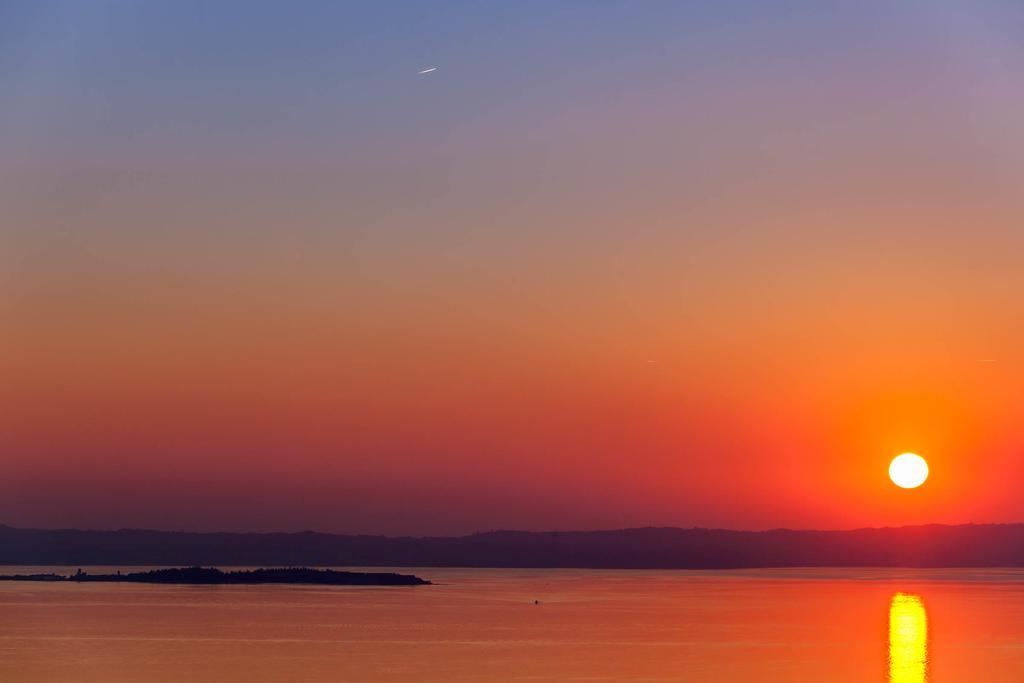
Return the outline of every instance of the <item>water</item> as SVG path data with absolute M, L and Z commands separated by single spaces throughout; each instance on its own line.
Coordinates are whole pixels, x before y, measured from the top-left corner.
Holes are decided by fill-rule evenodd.
M 0 681 L 482 681 L 626 680 L 631 681 L 890 681 L 895 683 L 1024 681 L 1024 570 L 769 570 L 717 572 L 691 571 L 471 570 L 423 568 L 409 571 L 439 583 L 433 586 L 398 588 L 274 586 L 174 586 L 99 584 L 63 585 L 0 582 Z M 24 573 L 45 568 L 0 567 L 0 573 Z

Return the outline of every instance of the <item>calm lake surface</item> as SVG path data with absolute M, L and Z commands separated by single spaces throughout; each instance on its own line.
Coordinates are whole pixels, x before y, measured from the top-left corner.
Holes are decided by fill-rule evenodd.
M 165 586 L 102 584 L 66 585 L 0 582 L 0 681 L 478 681 L 482 680 L 793 681 L 999 682 L 1024 680 L 1024 570 L 877 570 L 811 569 L 708 572 L 692 571 L 477 570 L 422 568 L 400 569 L 436 581 L 436 586 L 384 588 L 279 586 Z M 0 567 L 0 573 L 73 572 L 75 568 Z

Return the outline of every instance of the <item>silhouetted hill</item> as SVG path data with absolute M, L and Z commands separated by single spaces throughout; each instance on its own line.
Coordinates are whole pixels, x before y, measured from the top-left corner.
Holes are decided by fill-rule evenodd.
M 754 532 L 707 529 L 645 528 L 603 531 L 548 532 L 497 531 L 460 537 L 394 537 L 313 533 L 191 533 L 136 530 L 99 531 L 17 529 L 0 525 L 0 564 L 44 565 L 395 566 L 425 566 L 573 568 L 711 568 L 845 566 L 957 567 L 1024 566 L 1024 524 L 995 525 L 923 526 L 835 531 L 778 530 Z

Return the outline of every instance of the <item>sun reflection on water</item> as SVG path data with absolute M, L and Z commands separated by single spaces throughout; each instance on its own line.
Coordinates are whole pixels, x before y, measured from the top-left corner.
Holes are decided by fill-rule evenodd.
M 889 642 L 888 663 L 890 683 L 925 683 L 928 679 L 928 628 L 927 613 L 920 596 L 897 592 L 891 599 L 889 613 Z

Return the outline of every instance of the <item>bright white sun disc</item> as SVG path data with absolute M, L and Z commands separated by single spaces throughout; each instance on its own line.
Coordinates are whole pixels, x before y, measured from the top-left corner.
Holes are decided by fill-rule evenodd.
M 889 475 L 891 479 L 897 486 L 907 489 L 919 487 L 928 478 L 929 470 L 927 463 L 922 457 L 913 453 L 904 453 L 894 458 L 891 462 L 889 468 Z

